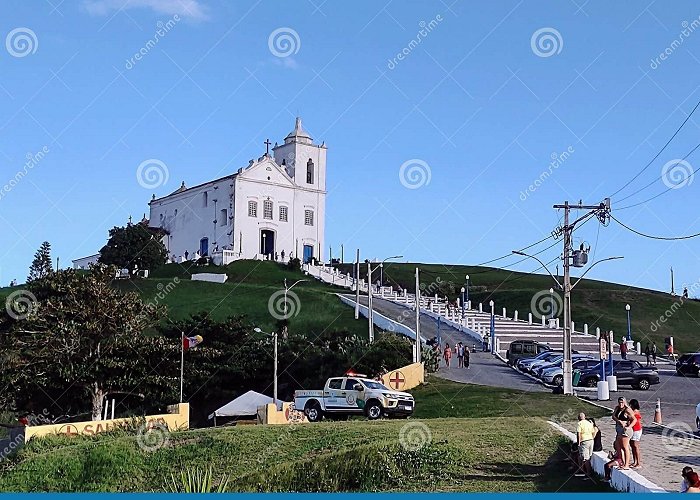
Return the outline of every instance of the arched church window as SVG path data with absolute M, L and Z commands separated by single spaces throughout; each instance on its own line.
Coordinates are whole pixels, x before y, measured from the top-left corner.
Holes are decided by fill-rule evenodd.
M 307 178 L 306 180 L 308 184 L 313 184 L 314 182 L 314 164 L 313 162 L 310 158 L 307 163 Z

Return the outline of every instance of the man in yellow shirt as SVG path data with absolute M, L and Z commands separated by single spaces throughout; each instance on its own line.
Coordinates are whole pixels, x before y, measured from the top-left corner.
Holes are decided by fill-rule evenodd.
M 581 412 L 578 417 L 579 421 L 577 427 L 578 448 L 581 461 L 581 467 L 585 474 L 586 474 L 590 477 L 592 473 L 592 470 L 590 462 L 593 451 L 595 434 L 600 431 L 594 427 L 593 423 L 586 419 L 585 413 Z

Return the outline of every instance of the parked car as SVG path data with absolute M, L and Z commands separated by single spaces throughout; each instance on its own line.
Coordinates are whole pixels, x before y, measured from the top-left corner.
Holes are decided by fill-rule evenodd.
M 542 359 L 552 351 L 544 351 L 536 356 L 534 356 L 527 358 L 521 358 L 517 360 L 514 364 L 519 370 L 524 370 L 524 365 L 526 362 L 530 363 Z
M 552 349 L 547 345 L 531 340 L 516 340 L 511 343 L 508 350 L 506 352 L 506 358 L 510 365 L 514 365 L 519 359 L 532 357 L 544 352 L 550 351 Z
M 639 362 L 631 360 L 615 360 L 613 366 L 614 374 L 617 378 L 617 382 L 618 386 L 625 385 L 629 385 L 636 389 L 644 390 L 648 390 L 652 384 L 659 384 L 659 375 L 656 367 L 644 367 Z M 578 386 L 596 387 L 600 377 L 600 366 L 599 362 L 596 366 L 582 373 L 579 382 Z
M 542 378 L 543 373 L 547 370 L 555 368 L 561 368 L 563 361 L 563 354 L 554 359 L 550 362 L 539 366 L 535 369 L 533 374 L 539 378 Z M 577 361 L 583 359 L 592 359 L 590 355 L 576 354 L 572 354 L 572 362 Z
M 545 383 L 561 387 L 563 384 L 563 369 L 560 363 L 560 365 L 547 369 L 542 372 L 541 378 Z M 582 373 L 599 365 L 599 360 L 591 358 L 583 358 L 579 359 L 573 360 L 572 365 L 573 370 L 580 370 Z
M 303 410 L 309 421 L 314 422 L 320 421 L 324 415 L 333 416 L 365 415 L 369 420 L 375 420 L 385 415 L 408 417 L 414 412 L 415 402 L 413 396 L 409 393 L 392 390 L 377 381 L 357 376 L 352 377 L 336 377 L 328 379 L 323 390 L 299 390 L 294 392 L 294 405 L 296 409 Z
M 676 363 L 676 375 L 692 375 L 700 378 L 700 353 L 691 353 L 689 354 L 684 354 L 680 356 Z
M 561 351 L 549 351 L 545 353 L 540 357 L 525 360 L 520 364 L 522 371 L 526 372 L 530 372 L 532 369 L 532 367 L 538 364 L 545 364 L 549 362 L 553 359 L 557 357 L 562 355 Z

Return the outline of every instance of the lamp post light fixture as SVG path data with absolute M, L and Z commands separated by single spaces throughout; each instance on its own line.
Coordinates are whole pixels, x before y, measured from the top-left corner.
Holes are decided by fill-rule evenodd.
M 461 310 L 462 318 L 464 318 L 465 314 L 465 287 L 462 287 L 461 290 Z
M 550 287 L 549 291 L 550 295 L 550 319 L 551 321 L 554 317 L 554 300 L 553 296 L 554 292 L 554 289 Z
M 267 335 L 271 335 L 274 340 L 274 352 L 273 389 L 273 401 L 277 409 L 278 393 L 278 336 L 277 332 L 269 333 L 265 332 L 257 327 L 253 329 L 257 333 L 261 333 Z
M 466 280 L 466 293 L 465 300 L 468 301 L 469 301 L 469 283 L 470 277 L 468 274 L 465 276 Z
M 631 330 L 630 311 L 631 307 L 628 303 L 625 308 L 627 313 L 627 341 L 632 341 Z

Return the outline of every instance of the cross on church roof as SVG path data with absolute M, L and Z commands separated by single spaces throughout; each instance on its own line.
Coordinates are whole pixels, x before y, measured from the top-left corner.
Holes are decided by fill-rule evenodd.
M 267 140 L 263 143 L 266 145 L 266 155 L 269 155 L 269 146 L 271 145 L 271 141 L 269 139 L 265 139 Z

